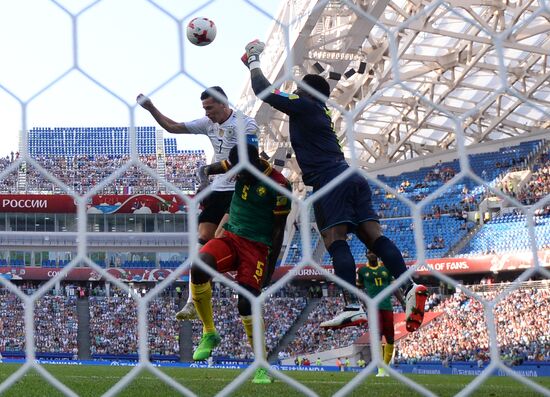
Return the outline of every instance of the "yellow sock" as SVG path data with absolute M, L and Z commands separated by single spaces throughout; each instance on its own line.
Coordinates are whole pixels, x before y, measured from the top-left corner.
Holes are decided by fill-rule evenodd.
M 244 328 L 249 344 L 254 351 L 253 334 L 253 317 L 254 316 L 250 315 L 248 316 L 241 316 L 241 318 Z M 262 336 L 264 333 L 264 322 L 262 317 L 260 324 L 260 328 L 262 332 Z M 263 354 L 264 352 L 264 359 L 267 355 L 265 349 L 265 343 L 263 343 L 264 345 Z
M 190 283 L 190 287 L 194 305 L 198 315 L 203 324 L 203 333 L 207 333 L 216 331 L 213 318 L 212 297 L 212 291 L 210 282 L 199 284 Z
M 385 345 L 384 350 L 384 362 L 388 365 L 390 364 L 392 357 L 394 349 L 394 344 L 389 344 L 389 343 Z

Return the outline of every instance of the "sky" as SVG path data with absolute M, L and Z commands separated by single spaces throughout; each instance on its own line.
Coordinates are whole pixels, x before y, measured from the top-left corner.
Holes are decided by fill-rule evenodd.
M 103 0 L 99 1 L 81 0 L 0 0 L 0 110 L 2 137 L 0 156 L 5 156 L 19 147 L 19 131 L 36 127 L 89 127 L 128 126 L 130 122 L 129 104 L 134 104 L 138 93 L 149 95 L 161 112 L 176 121 L 189 121 L 203 116 L 199 95 L 206 86 L 221 85 L 232 103 L 237 102 L 249 75 L 239 59 L 247 42 L 256 38 L 266 39 L 280 6 L 281 0 L 249 0 L 262 10 L 261 12 L 243 0 Z M 196 47 L 186 40 L 183 28 L 192 18 L 197 16 L 210 18 L 217 24 L 217 36 L 213 43 L 204 47 Z M 211 154 L 208 138 L 177 135 L 179 148 L 204 148 Z M 146 110 L 137 108 L 134 120 L 137 126 L 159 126 Z M 180 43 L 180 29 L 184 37 Z M 73 21 L 77 22 L 73 31 Z

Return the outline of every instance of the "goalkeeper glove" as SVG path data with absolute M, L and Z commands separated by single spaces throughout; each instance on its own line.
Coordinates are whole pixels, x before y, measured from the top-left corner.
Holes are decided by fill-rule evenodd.
M 245 48 L 245 53 L 241 58 L 242 62 L 251 70 L 258 68 L 260 68 L 260 54 L 264 51 L 265 47 L 265 43 L 261 42 L 261 41 L 257 39 L 248 43 Z
M 139 94 L 136 99 L 136 102 L 145 109 L 149 111 L 152 107 L 152 103 L 150 99 L 150 98 L 143 94 Z
M 201 191 L 207 187 L 209 183 L 208 169 L 208 165 L 204 165 L 204 166 L 199 167 L 196 174 L 199 182 L 199 185 L 197 193 Z

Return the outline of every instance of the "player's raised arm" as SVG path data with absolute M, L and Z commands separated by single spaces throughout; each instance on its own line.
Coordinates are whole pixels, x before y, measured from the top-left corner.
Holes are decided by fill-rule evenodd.
M 179 123 L 171 119 L 164 115 L 155 107 L 150 98 L 141 93 L 137 96 L 136 100 L 139 105 L 145 109 L 150 112 L 150 113 L 160 126 L 170 133 L 179 134 L 190 133 L 184 123 Z
M 308 111 L 307 108 L 296 94 L 288 94 L 275 89 L 270 93 L 266 93 L 271 84 L 264 75 L 261 69 L 260 62 L 260 55 L 263 51 L 265 47 L 264 43 L 258 40 L 255 40 L 247 44 L 245 48 L 246 52 L 241 58 L 242 62 L 249 68 L 251 75 L 251 85 L 254 92 L 260 99 L 282 112 L 288 114 L 294 114 Z

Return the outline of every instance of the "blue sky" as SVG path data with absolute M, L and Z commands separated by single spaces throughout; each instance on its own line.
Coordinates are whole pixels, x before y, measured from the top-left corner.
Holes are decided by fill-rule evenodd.
M 158 0 L 154 1 L 138 0 L 57 0 L 57 4 L 49 0 L 30 0 L 20 1 L 0 0 L 0 51 L 2 58 L 0 65 L 0 116 L 2 120 L 3 143 L 0 147 L 0 156 L 18 148 L 18 135 L 23 126 L 21 105 L 27 103 L 27 128 L 65 126 L 128 126 L 130 117 L 126 103 L 134 103 L 136 95 L 141 92 L 148 94 L 163 113 L 177 121 L 187 121 L 203 116 L 199 96 L 204 86 L 221 85 L 226 91 L 231 101 L 236 103 L 249 74 L 240 61 L 245 43 L 255 38 L 266 39 L 273 20 L 242 0 Z M 185 40 L 181 49 L 178 29 L 195 16 L 204 16 L 214 20 L 217 26 L 217 38 L 210 46 L 196 47 Z M 267 14 L 275 16 L 280 6 L 280 0 L 251 0 Z M 185 147 L 209 147 L 208 140 L 178 136 L 178 143 Z M 141 108 L 136 111 L 136 125 L 157 125 L 148 113 Z M 72 18 L 70 14 L 76 15 L 77 56 L 73 57 Z M 179 73 L 182 59 L 184 71 L 194 78 Z M 71 69 L 76 62 L 81 70 Z M 175 19 L 183 20 L 183 25 L 178 25 Z

